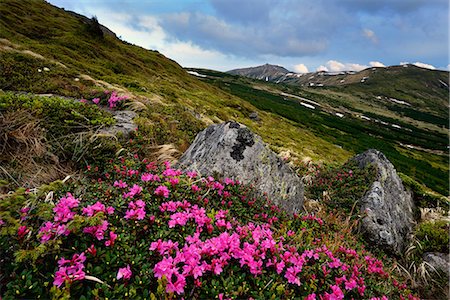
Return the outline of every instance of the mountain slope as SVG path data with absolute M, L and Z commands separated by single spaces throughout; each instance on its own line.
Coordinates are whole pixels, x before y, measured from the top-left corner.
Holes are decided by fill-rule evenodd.
M 212 84 L 247 101 L 260 109 L 276 113 L 297 123 L 299 127 L 305 128 L 320 137 L 349 151 L 356 153 L 362 152 L 370 148 L 380 149 L 394 164 L 398 170 L 423 183 L 434 190 L 446 195 L 448 194 L 448 115 L 440 117 L 434 113 L 427 113 L 425 109 L 407 106 L 406 111 L 403 104 L 395 103 L 387 94 L 379 99 L 371 94 L 370 88 L 365 91 L 361 86 L 361 92 L 353 89 L 351 85 L 343 87 L 300 87 L 288 84 L 266 82 L 209 70 L 196 69 L 195 71 L 207 76 L 202 79 Z M 442 106 L 438 101 L 443 102 L 443 97 L 437 93 L 433 93 L 433 97 L 439 100 L 434 102 L 429 100 L 428 106 Z M 380 88 L 389 89 L 389 84 L 381 84 Z M 406 78 L 405 81 L 414 83 L 414 78 Z
M 269 112 L 263 112 L 240 98 L 225 92 L 189 74 L 175 62 L 154 51 L 150 51 L 122 41 L 113 34 L 90 19 L 55 7 L 43 1 L 26 2 L 15 0 L 7 0 L 0 3 L 0 60 L 2 64 L 0 71 L 0 88 L 4 91 L 26 92 L 37 94 L 46 94 L 51 93 L 70 97 L 92 99 L 92 95 L 105 90 L 115 90 L 129 97 L 134 107 L 140 107 L 139 116 L 135 120 L 139 129 L 146 136 L 149 146 L 155 146 L 163 144 L 173 144 L 179 152 L 183 152 L 194 138 L 196 133 L 210 124 L 234 119 L 248 126 L 256 132 L 278 152 L 288 151 L 295 157 L 300 159 L 306 156 L 318 161 L 333 162 L 343 162 L 352 154 L 316 136 L 306 129 L 297 127 L 292 121 Z M 248 116 L 253 112 L 258 112 L 260 121 L 251 120 Z
M 392 104 L 403 104 L 406 114 L 411 107 L 417 110 L 429 113 L 443 118 L 447 118 L 449 87 L 449 72 L 445 71 L 424 69 L 413 65 L 392 66 L 381 68 L 370 68 L 357 72 L 352 71 L 342 72 L 317 72 L 301 74 L 292 73 L 281 67 L 266 65 L 258 67 L 234 70 L 227 73 L 243 76 L 254 79 L 267 80 L 276 83 L 283 83 L 298 87 L 312 87 L 318 89 L 325 87 L 334 91 L 355 94 L 360 94 L 371 101 L 386 102 L 386 100 Z M 286 70 L 286 72 L 274 73 L 279 69 Z M 442 122 L 443 124 L 448 126 L 448 122 Z M 267 76 L 273 73 L 278 75 Z M 272 73 L 266 69 L 273 70 Z

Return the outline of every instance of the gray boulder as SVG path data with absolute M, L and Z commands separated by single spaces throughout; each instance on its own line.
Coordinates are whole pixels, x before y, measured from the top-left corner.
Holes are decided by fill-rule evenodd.
M 179 160 L 178 167 L 187 170 L 195 170 L 204 175 L 216 174 L 220 176 L 237 179 L 244 183 L 253 184 L 261 195 L 265 193 L 273 203 L 282 207 L 289 213 L 293 213 L 302 209 L 304 188 L 302 181 L 291 168 L 286 164 L 263 142 L 261 138 L 250 131 L 246 126 L 231 121 L 224 123 L 210 126 L 198 134 L 192 144 Z
M 360 201 L 360 211 L 364 216 L 360 224 L 362 231 L 368 240 L 375 246 L 395 254 L 401 254 L 406 244 L 406 240 L 414 225 L 414 218 L 413 214 L 414 206 L 413 200 L 411 192 L 406 190 L 394 167 L 384 154 L 379 151 L 371 149 L 351 159 L 357 162 L 360 168 L 364 168 L 369 165 L 375 166 L 376 172 L 376 179 L 371 185 L 369 189 Z

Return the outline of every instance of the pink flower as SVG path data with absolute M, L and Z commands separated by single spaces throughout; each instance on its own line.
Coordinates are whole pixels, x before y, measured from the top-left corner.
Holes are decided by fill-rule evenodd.
M 109 101 L 108 99 L 109 107 L 112 108 L 116 107 L 118 102 L 128 99 L 128 97 L 126 96 L 118 96 L 116 91 L 113 91 L 110 96 Z
M 95 98 L 93 100 L 92 98 L 92 102 L 95 104 L 98 104 L 100 102 L 100 98 Z
M 52 238 L 62 235 L 66 236 L 69 235 L 70 231 L 68 229 L 66 224 L 55 223 L 49 222 L 45 222 L 39 231 L 39 234 L 41 234 L 41 238 L 40 239 L 41 243 L 45 243 L 51 239 Z
M 121 268 L 118 270 L 117 277 L 116 276 L 117 280 L 118 280 L 122 278 L 125 280 L 129 280 L 131 278 L 132 274 L 131 270 L 129 265 L 128 264 L 125 268 Z
M 20 220 L 23 221 L 25 220 L 28 213 L 30 209 L 30 207 L 25 207 L 21 209 L 20 210 L 21 215 Z
M 58 261 L 59 269 L 55 274 L 55 278 L 53 284 L 58 287 L 59 287 L 65 282 L 71 283 L 72 281 L 83 280 L 85 277 L 85 272 L 83 271 L 84 267 L 84 262 L 86 259 L 84 252 L 80 254 L 74 254 L 71 260 L 67 260 L 63 257 Z
M 99 240 L 102 240 L 104 237 L 104 232 L 106 231 L 109 224 L 107 221 L 103 221 L 100 225 L 87 227 L 83 229 L 83 232 L 86 233 L 90 234 L 94 236 Z
M 169 196 L 170 191 L 169 190 L 166 186 L 162 186 L 162 185 L 157 187 L 154 193 L 157 195 L 162 196 L 165 198 L 168 198 Z
M 23 239 L 24 237 L 29 231 L 26 226 L 20 226 L 18 229 L 18 233 L 17 231 L 18 237 L 19 239 Z
M 148 173 L 145 173 L 141 175 L 141 180 L 145 182 L 152 181 L 159 181 L 157 182 L 161 181 L 160 177 L 157 175 L 152 174 Z
M 309 295 L 304 299 L 307 300 L 316 300 L 316 294 L 313 293 Z
M 192 179 L 197 177 L 198 175 L 196 172 L 192 171 L 188 171 L 186 174 L 188 177 Z
M 112 246 L 114 245 L 114 241 L 117 239 L 117 234 L 116 234 L 112 231 L 111 230 L 109 234 L 110 238 L 108 241 L 105 241 L 105 245 L 108 246 Z
M 136 195 L 141 193 L 143 189 L 139 185 L 135 184 L 134 184 L 132 188 L 129 191 L 129 192 L 124 195 L 124 198 L 132 198 Z
M 136 202 L 131 201 L 128 206 L 130 208 L 126 212 L 125 218 L 128 219 L 135 219 L 140 220 L 144 219 L 146 214 L 145 207 L 146 203 L 141 200 L 137 200 Z
M 178 184 L 179 183 L 179 179 L 177 178 L 170 178 L 169 181 L 172 186 L 174 186 Z
M 73 219 L 75 212 L 74 212 L 70 210 L 74 208 L 79 206 L 79 200 L 73 197 L 71 193 L 67 193 L 65 197 L 60 198 L 59 202 L 57 204 L 53 209 L 55 213 L 54 221 L 57 222 L 61 222 L 65 223 Z
M 356 279 L 351 278 L 351 279 L 345 282 L 345 288 L 346 290 L 350 290 L 354 289 L 357 285 L 357 284 L 355 280 Z
M 114 209 L 115 208 L 111 207 L 106 208 L 101 202 L 97 201 L 95 204 L 91 205 L 88 206 L 82 209 L 83 214 L 84 214 L 90 217 L 98 213 L 99 212 L 103 212 L 109 214 L 110 214 L 114 213 Z
M 97 251 L 94 245 L 95 244 L 91 244 L 91 246 L 85 251 L 87 252 L 93 256 L 96 256 Z
M 185 276 L 184 276 L 180 274 L 176 274 L 176 281 L 174 282 L 171 280 L 169 280 L 167 284 L 166 289 L 167 292 L 172 293 L 174 292 L 178 294 L 182 294 L 184 292 L 184 288 L 186 285 L 186 283 Z
M 127 182 L 124 182 L 121 180 L 117 181 L 114 182 L 114 187 L 125 188 L 129 186 L 125 183 Z

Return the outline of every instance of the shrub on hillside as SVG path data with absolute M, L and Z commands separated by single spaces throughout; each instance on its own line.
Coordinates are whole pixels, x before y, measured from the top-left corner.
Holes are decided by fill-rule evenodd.
M 297 215 L 289 217 L 269 202 L 251 197 L 251 188 L 231 179 L 217 180 L 211 177 L 202 178 L 194 172 L 183 173 L 167 164 L 161 165 L 138 159 L 136 155 L 114 161 L 105 169 L 89 166 L 86 172 L 87 178 L 76 184 L 45 187 L 40 191 L 19 190 L 3 199 L 0 205 L 0 246 L 2 257 L 1 293 L 5 299 L 49 297 L 60 298 L 155 298 L 283 299 L 304 298 L 308 299 L 381 298 L 385 295 L 396 298 L 413 297 L 405 285 L 399 284 L 378 259 L 373 256 L 353 240 L 344 238 L 343 231 L 337 232 L 320 218 L 312 215 Z

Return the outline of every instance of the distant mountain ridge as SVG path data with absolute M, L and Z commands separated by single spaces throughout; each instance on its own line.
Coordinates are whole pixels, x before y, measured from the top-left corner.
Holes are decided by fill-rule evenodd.
M 411 64 L 399 65 L 384 67 L 371 67 L 358 71 L 349 71 L 329 72 L 323 71 L 304 73 L 298 73 L 292 72 L 281 66 L 268 64 L 260 66 L 230 70 L 226 73 L 243 76 L 250 78 L 279 83 L 284 83 L 303 86 L 337 86 L 350 84 L 359 82 L 363 83 L 369 79 L 371 75 L 377 72 L 382 73 L 387 76 L 409 76 L 413 73 L 420 72 L 426 72 L 430 74 L 448 73 L 446 71 L 425 69 Z M 439 83 L 437 87 L 448 89 L 448 85 L 445 77 L 435 81 Z
M 268 64 L 265 64 L 260 66 L 254 67 L 236 69 L 226 72 L 233 75 L 238 75 L 260 80 L 271 81 L 276 81 L 283 77 L 287 74 L 293 73 L 281 66 Z

